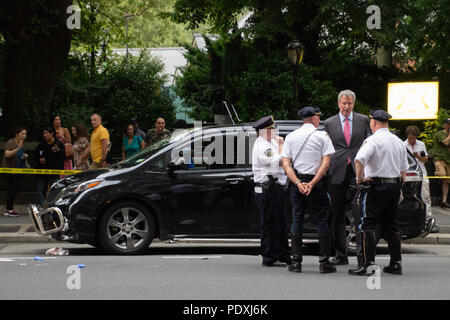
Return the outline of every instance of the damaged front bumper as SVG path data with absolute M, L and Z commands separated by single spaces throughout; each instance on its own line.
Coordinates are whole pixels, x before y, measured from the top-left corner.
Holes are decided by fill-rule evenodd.
M 68 223 L 61 210 L 57 207 L 52 207 L 43 209 L 33 204 L 28 204 L 28 212 L 34 225 L 35 229 L 37 233 L 50 238 L 54 237 L 58 233 L 67 231 L 68 227 Z

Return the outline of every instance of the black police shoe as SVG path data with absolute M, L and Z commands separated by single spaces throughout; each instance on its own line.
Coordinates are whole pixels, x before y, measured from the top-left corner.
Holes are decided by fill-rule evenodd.
M 383 272 L 386 273 L 397 275 L 402 275 L 402 267 L 400 263 L 392 263 L 387 266 L 383 268 Z
M 370 264 L 359 266 L 358 268 L 354 269 L 350 269 L 348 272 L 349 275 L 360 276 L 369 276 L 375 273 L 375 271 L 373 268 L 371 272 L 367 272 L 370 267 L 374 267 L 377 265 L 370 263 Z
M 328 262 L 320 263 L 319 267 L 319 271 L 321 274 L 328 273 L 333 273 L 337 272 L 337 271 L 336 267 L 332 264 L 330 263 L 332 262 L 326 261 Z
M 294 272 L 301 273 L 302 271 L 302 266 L 301 262 L 292 261 L 294 262 L 292 264 L 288 266 L 288 270 L 292 272 Z
M 348 265 L 349 263 L 348 258 L 343 258 L 333 257 L 330 261 L 331 264 L 334 265 Z
M 277 260 L 277 261 L 266 262 L 262 262 L 262 265 L 265 267 L 285 267 L 288 265 L 284 262 L 282 262 Z

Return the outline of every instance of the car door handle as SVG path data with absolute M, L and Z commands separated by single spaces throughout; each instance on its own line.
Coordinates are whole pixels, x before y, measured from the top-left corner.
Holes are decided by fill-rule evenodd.
M 225 178 L 225 181 L 230 184 L 239 184 L 239 183 L 244 181 L 244 178 L 242 177 L 235 177 L 233 178 Z

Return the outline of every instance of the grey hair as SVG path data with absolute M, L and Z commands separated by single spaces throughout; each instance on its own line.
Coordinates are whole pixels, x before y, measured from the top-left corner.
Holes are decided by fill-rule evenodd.
M 356 101 L 356 96 L 354 92 L 350 90 L 346 89 L 348 90 L 345 90 L 341 91 L 338 95 L 338 104 L 342 96 L 348 96 L 352 97 L 353 101 L 354 104 Z

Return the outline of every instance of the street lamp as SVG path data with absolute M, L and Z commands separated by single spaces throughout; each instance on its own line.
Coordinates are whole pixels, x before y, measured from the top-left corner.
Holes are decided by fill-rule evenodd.
M 294 96 L 295 110 L 298 110 L 298 68 L 302 61 L 304 52 L 304 47 L 301 42 L 297 40 L 293 40 L 292 42 L 288 44 L 286 49 L 289 62 L 290 62 L 293 68 L 293 82 Z

